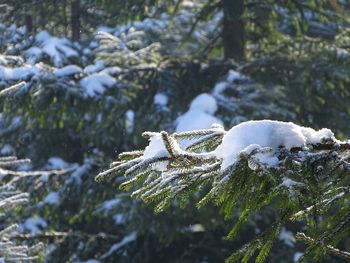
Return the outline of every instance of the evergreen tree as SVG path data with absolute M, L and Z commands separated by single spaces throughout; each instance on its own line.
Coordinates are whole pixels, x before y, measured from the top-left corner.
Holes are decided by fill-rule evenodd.
M 222 261 L 235 246 L 239 246 L 257 232 L 272 224 L 279 214 L 275 206 L 267 206 L 258 214 L 253 214 L 239 240 L 229 241 L 222 239 L 223 233 L 229 232 L 229 226 L 218 213 L 218 208 L 209 205 L 203 210 L 194 209 L 199 197 L 196 191 L 184 201 L 187 205 L 185 212 L 178 209 L 179 203 L 174 202 L 166 214 L 155 215 L 140 202 L 131 200 L 124 194 L 114 191 L 121 179 L 117 178 L 103 185 L 94 184 L 93 175 L 120 152 L 145 146 L 139 135 L 143 130 L 167 130 L 171 132 L 178 128 L 178 121 L 193 108 L 191 101 L 204 93 L 214 98 L 219 109 L 205 112 L 201 116 L 215 115 L 227 128 L 246 120 L 263 118 L 294 121 L 307 126 L 332 128 L 339 138 L 350 137 L 346 124 L 349 117 L 347 97 L 348 75 L 347 24 L 337 16 L 342 13 L 333 9 L 333 1 L 236 1 L 244 4 L 243 15 L 234 16 L 234 22 L 226 20 L 223 3 L 228 1 L 122 1 L 80 1 L 78 22 L 82 31 L 80 43 L 67 40 L 72 35 L 71 14 L 72 1 L 35 1 L 36 5 L 31 2 L 7 1 L 7 5 L 13 5 L 12 14 L 6 18 L 20 25 L 27 24 L 27 30 L 18 26 L 0 26 L 0 87 L 4 88 L 24 80 L 26 84 L 18 86 L 14 97 L 1 104 L 1 152 L 12 148 L 20 156 L 28 156 L 33 160 L 35 168 L 69 168 L 73 171 L 46 184 L 46 190 L 36 188 L 34 204 L 20 215 L 29 219 L 35 214 L 45 219 L 48 225 L 39 235 L 44 236 L 52 249 L 45 259 L 50 262 L 81 261 L 94 258 L 104 262 L 116 261 L 133 262 L 171 261 L 170 256 L 180 262 Z M 224 27 L 232 33 L 231 24 L 243 25 L 243 39 L 244 60 L 223 60 Z M 297 230 L 300 225 L 290 224 L 277 235 L 276 249 L 270 254 L 270 260 L 292 262 L 292 255 L 303 247 L 298 243 L 294 249 L 285 242 L 290 230 Z M 85 40 L 100 24 L 110 26 L 98 29 L 103 33 Z M 232 214 L 232 220 L 238 220 L 240 213 L 239 209 Z M 31 31 L 29 18 L 25 13 L 34 18 Z M 339 7 L 346 11 L 347 5 L 342 2 Z M 338 246 L 348 250 L 345 241 Z M 234 34 L 226 34 L 236 39 Z

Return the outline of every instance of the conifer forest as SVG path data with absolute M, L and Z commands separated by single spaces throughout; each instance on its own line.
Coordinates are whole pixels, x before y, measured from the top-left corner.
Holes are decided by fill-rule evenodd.
M 350 262 L 350 1 L 343 0 L 0 0 L 0 263 L 239 263 L 333 263 Z

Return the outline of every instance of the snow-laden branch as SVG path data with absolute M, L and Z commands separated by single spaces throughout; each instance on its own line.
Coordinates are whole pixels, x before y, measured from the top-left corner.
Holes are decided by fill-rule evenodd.
M 29 200 L 29 194 L 15 190 L 15 184 L 24 178 L 31 177 L 42 176 L 61 175 L 73 171 L 74 169 L 43 171 L 17 171 L 17 167 L 21 165 L 30 163 L 30 159 L 18 159 L 14 156 L 9 156 L 5 157 L 0 157 L 0 174 L 2 177 L 2 183 L 0 187 L 0 211 L 6 213 L 8 212 L 16 207 L 27 204 Z M 0 258 L 6 262 L 28 262 L 37 259 L 36 255 L 39 249 L 42 250 L 42 244 L 40 243 L 31 247 L 24 245 L 18 245 L 17 242 L 12 241 L 13 237 L 18 234 L 17 230 L 18 226 L 14 224 L 0 231 Z
M 232 239 L 252 214 L 273 203 L 279 210 L 275 225 L 262 234 L 240 252 L 244 254 L 260 249 L 259 258 L 263 259 L 271 248 L 273 241 L 281 230 L 281 225 L 290 220 L 302 219 L 308 221 L 317 213 L 325 218 L 334 216 L 326 213 L 331 207 L 344 203 L 349 197 L 349 191 L 346 179 L 350 171 L 349 155 L 350 143 L 337 140 L 331 130 L 327 129 L 316 130 L 291 123 L 267 120 L 243 122 L 226 132 L 221 126 L 215 125 L 210 129 L 170 134 L 166 132 L 146 132 L 142 135 L 150 140 L 145 150 L 124 153 L 119 156 L 120 160 L 111 164 L 111 168 L 96 176 L 96 180 L 100 181 L 109 176 L 123 173 L 127 179 L 120 187 L 124 189 L 134 188 L 131 196 L 156 204 L 156 211 L 162 211 L 176 199 L 183 200 L 192 192 L 203 189 L 203 185 L 210 185 L 212 189 L 198 202 L 199 207 L 211 200 L 222 208 L 226 217 L 231 217 L 235 209 L 240 209 L 241 213 L 237 223 L 227 236 Z M 339 222 L 339 218 L 334 218 L 334 229 L 340 229 L 335 232 L 329 227 L 324 230 L 328 242 L 336 238 L 346 230 L 349 222 Z M 341 212 L 346 214 L 346 204 Z M 265 243 L 270 245 L 265 247 Z

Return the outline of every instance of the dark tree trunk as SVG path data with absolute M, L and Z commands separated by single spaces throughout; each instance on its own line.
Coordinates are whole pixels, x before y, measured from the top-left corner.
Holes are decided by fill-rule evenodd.
M 68 37 L 68 28 L 69 26 L 67 20 L 68 22 L 67 17 L 67 0 L 64 0 L 63 3 L 63 17 L 64 31 L 64 35 Z
M 74 41 L 79 41 L 80 37 L 80 0 L 73 0 L 71 7 L 71 21 L 72 39 Z
M 243 60 L 245 56 L 245 34 L 244 25 L 242 17 L 244 10 L 244 0 L 223 0 L 222 3 L 224 17 L 223 20 L 223 24 L 222 39 L 223 43 L 224 55 L 225 59 Z
M 33 22 L 32 15 L 30 14 L 25 14 L 25 23 L 28 35 L 29 34 L 33 32 Z

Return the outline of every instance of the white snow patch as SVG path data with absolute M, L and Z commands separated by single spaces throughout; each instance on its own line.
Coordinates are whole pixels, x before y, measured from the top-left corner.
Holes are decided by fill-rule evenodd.
M 63 160 L 62 158 L 58 157 L 49 157 L 47 166 L 49 169 L 65 169 L 71 167 L 71 164 Z
M 177 124 L 176 128 L 176 132 L 180 132 L 193 130 L 210 128 L 214 124 L 218 124 L 223 125 L 222 121 L 212 115 L 217 111 L 217 104 L 215 98 L 208 94 L 204 93 L 197 96 L 192 102 L 188 111 L 176 120 Z
M 108 200 L 104 201 L 101 205 L 100 203 L 98 210 L 100 211 L 104 211 L 102 212 L 108 211 L 115 207 L 121 203 L 121 200 L 119 199 L 110 199 L 112 200 Z
M 284 147 L 289 150 L 294 147 L 307 147 L 308 144 L 315 144 L 319 143 L 324 139 L 330 139 L 336 142 L 336 140 L 332 131 L 328 129 L 323 129 L 316 131 L 311 128 L 302 127 L 290 122 L 284 122 L 268 120 L 262 120 L 258 121 L 248 121 L 235 126 L 228 131 L 224 137 L 222 142 L 215 151 L 217 157 L 223 160 L 221 167 L 222 171 L 239 160 L 239 155 L 248 145 L 255 144 L 261 147 L 269 147 L 276 151 L 280 147 Z M 265 156 L 267 162 L 275 163 L 276 160 L 269 160 L 269 156 Z M 276 157 L 270 155 L 271 159 Z
M 101 259 L 104 259 L 108 257 L 121 248 L 127 244 L 136 240 L 137 236 L 136 232 L 133 232 L 123 238 L 121 241 L 113 245 L 112 246 L 108 251 L 101 256 Z
M 132 110 L 128 110 L 125 114 L 126 121 L 125 122 L 126 130 L 129 134 L 130 133 L 132 132 L 134 128 L 135 112 Z
M 190 110 L 196 110 L 196 109 L 200 110 L 209 114 L 214 114 L 217 110 L 217 105 L 216 101 L 214 97 L 206 93 L 201 93 L 203 94 L 200 94 L 192 101 L 190 106 Z
M 43 53 L 41 49 L 38 47 L 32 46 L 34 47 L 29 48 L 28 50 L 24 51 L 23 55 L 27 58 L 28 58 L 28 63 L 33 64 L 41 58 Z
M 15 152 L 14 148 L 10 145 L 8 144 L 6 144 L 1 148 L 0 153 L 2 155 L 10 155 L 14 153 Z
M 95 97 L 96 95 L 100 95 L 104 93 L 105 89 L 105 87 L 111 87 L 116 84 L 116 79 L 112 77 L 105 73 L 96 73 L 91 75 L 90 75 L 80 80 L 80 85 L 85 89 L 85 93 L 86 93 L 88 97 Z
M 168 96 L 164 94 L 160 93 L 157 93 L 154 97 L 154 104 L 164 107 L 167 106 L 168 102 Z
M 12 68 L 4 67 L 5 66 L 0 66 L 0 80 L 26 80 L 26 79 L 35 75 L 38 74 L 39 70 L 34 66 L 30 65 L 25 65 L 21 67 Z
M 348 57 L 349 56 L 349 52 L 345 49 L 341 48 L 337 48 L 339 49 L 336 49 L 336 57 L 339 59 L 343 59 Z
M 66 58 L 78 57 L 78 52 L 74 50 L 74 49 L 70 47 L 71 44 L 69 40 L 65 38 L 61 38 L 53 37 L 46 31 L 42 31 L 36 35 L 36 41 L 39 43 L 43 53 L 47 54 L 51 59 L 55 66 L 59 67 L 63 65 L 63 64 L 66 60 Z
M 287 228 L 283 227 L 279 235 L 279 240 L 283 241 L 285 245 L 289 246 L 290 247 L 294 247 L 295 242 L 296 242 L 294 235 L 291 231 L 286 230 L 286 229 Z
M 289 178 L 285 177 L 284 177 L 282 182 L 281 185 L 281 186 L 285 186 L 292 195 L 294 192 L 294 187 L 297 186 L 302 186 L 303 184 L 299 182 L 297 182 Z
M 304 254 L 300 252 L 296 252 L 295 254 L 294 252 L 293 258 L 293 262 L 297 262 L 303 255 Z
M 87 159 L 84 160 L 84 164 L 76 168 L 76 169 L 71 175 L 70 179 L 73 180 L 74 180 L 75 183 L 80 185 L 82 182 L 82 176 L 88 172 L 90 170 L 92 162 L 93 162 L 92 160 L 87 158 Z M 68 182 L 69 180 L 65 181 Z
M 121 68 L 117 66 L 112 66 L 114 67 L 108 67 L 102 70 L 101 72 L 104 73 L 111 75 L 120 73 L 122 70 Z
M 149 159 L 163 157 L 170 157 L 170 156 L 164 144 L 161 134 L 154 134 L 149 140 L 149 145 L 145 148 L 144 153 L 142 158 L 146 160 Z M 157 163 L 157 164 L 154 168 L 159 171 L 164 171 L 167 169 L 168 161 L 164 161 L 164 162 Z
M 27 230 L 32 233 L 30 234 L 35 234 L 39 233 L 42 229 L 47 227 L 47 222 L 42 218 L 38 216 L 37 217 L 33 217 L 26 219 L 24 223 L 21 226 L 22 230 Z
M 119 214 L 115 214 L 113 217 L 115 224 L 118 225 L 125 223 L 125 215 L 121 213 L 117 213 Z
M 105 68 L 104 62 L 100 60 L 99 60 L 94 63 L 96 64 L 86 66 L 83 71 L 84 71 L 84 73 L 88 74 L 92 74 L 100 71 Z
M 60 197 L 58 193 L 56 192 L 51 192 L 45 197 L 44 202 L 45 203 L 52 204 L 50 205 L 58 204 L 60 200 Z
M 61 77 L 73 75 L 82 72 L 82 69 L 79 67 L 75 65 L 69 65 L 62 68 L 56 69 L 54 72 L 54 73 L 57 77 Z
M 240 73 L 234 70 L 229 70 L 227 78 L 228 83 L 229 82 L 233 82 L 237 80 L 245 79 L 246 77 Z
M 191 224 L 181 229 L 181 232 L 186 233 L 191 232 L 193 233 L 204 232 L 206 231 L 204 226 L 201 224 Z
M 219 82 L 215 85 L 214 90 L 213 94 L 214 93 L 215 94 L 219 94 L 223 92 L 224 92 L 227 87 L 227 83 L 225 82 Z

